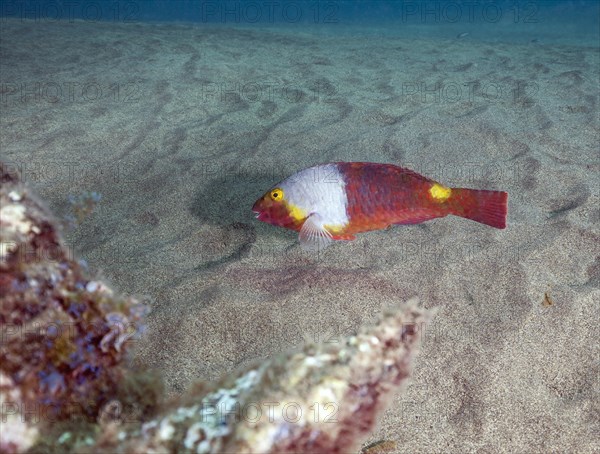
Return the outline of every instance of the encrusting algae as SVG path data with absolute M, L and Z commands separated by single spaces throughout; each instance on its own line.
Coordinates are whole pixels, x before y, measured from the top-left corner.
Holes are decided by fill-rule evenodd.
M 143 329 L 142 319 L 146 309 L 134 299 L 115 296 L 109 288 L 88 278 L 80 264 L 72 259 L 57 229 L 58 224 L 27 187 L 20 183 L 18 176 L 2 165 L 0 173 L 0 390 L 2 401 L 0 452 L 20 452 L 38 442 L 37 435 L 64 422 L 95 421 L 102 407 L 115 396 L 129 371 L 125 364 L 127 341 L 138 335 Z
M 299 351 L 283 354 L 227 375 L 215 383 L 198 382 L 183 396 L 167 403 L 163 397 L 161 380 L 152 371 L 133 367 L 128 358 L 132 337 L 141 335 L 145 308 L 134 299 L 117 297 L 106 285 L 86 277 L 84 269 L 68 255 L 53 218 L 20 182 L 2 166 L 0 197 L 2 216 L 0 220 L 0 292 L 2 335 L 0 350 L 0 392 L 2 425 L 1 452 L 76 452 L 123 453 L 176 452 L 203 453 L 356 452 L 367 437 L 392 396 L 409 379 L 411 359 L 417 351 L 423 324 L 431 317 L 413 301 L 383 315 L 378 323 L 336 344 L 311 344 Z

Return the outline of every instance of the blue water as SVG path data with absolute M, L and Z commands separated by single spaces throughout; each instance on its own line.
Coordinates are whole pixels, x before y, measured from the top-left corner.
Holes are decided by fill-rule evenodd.
M 598 33 L 600 4 L 597 0 L 570 0 L 566 1 L 514 0 L 422 0 L 416 1 L 394 0 L 190 0 L 78 0 L 1 0 L 0 16 L 45 21 L 71 20 L 128 22 L 151 21 L 169 22 L 178 21 L 214 24 L 241 25 L 277 25 L 281 26 L 316 25 L 331 27 L 347 24 L 376 25 L 392 23 L 399 27 L 406 25 L 441 26 L 448 25 L 470 26 L 502 23 L 516 27 L 525 28 L 549 22 L 559 22 L 565 24 L 577 24 L 582 30 L 593 35 Z

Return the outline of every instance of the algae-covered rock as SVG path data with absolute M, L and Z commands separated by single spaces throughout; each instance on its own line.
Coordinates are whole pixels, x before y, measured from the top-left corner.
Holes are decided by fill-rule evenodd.
M 42 204 L 8 167 L 0 166 L 0 368 L 3 420 L 20 421 L 20 427 L 2 425 L 1 450 L 8 452 L 22 451 L 31 445 L 41 430 L 48 430 L 63 421 L 85 420 L 96 421 L 101 408 L 114 397 L 126 372 L 127 341 L 138 335 L 142 327 L 141 321 L 145 308 L 134 299 L 115 296 L 107 286 L 91 279 L 65 246 L 55 221 Z
M 103 452 L 162 452 L 207 453 L 230 452 L 248 453 L 355 452 L 368 435 L 392 394 L 406 382 L 410 373 L 410 361 L 416 349 L 423 323 L 429 316 L 411 301 L 401 310 L 387 314 L 373 327 L 367 328 L 337 345 L 308 345 L 302 351 L 285 354 L 244 369 L 196 392 L 191 392 L 168 410 L 134 428 L 111 427 L 94 448 Z

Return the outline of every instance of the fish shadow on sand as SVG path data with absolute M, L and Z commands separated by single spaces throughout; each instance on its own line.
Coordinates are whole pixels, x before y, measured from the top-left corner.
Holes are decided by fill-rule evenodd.
M 255 220 L 255 216 L 252 210 L 253 203 L 276 183 L 283 180 L 288 175 L 246 174 L 235 173 L 231 175 L 219 176 L 212 179 L 207 178 L 202 186 L 198 190 L 189 209 L 191 213 L 204 223 L 213 225 L 224 226 L 234 223 L 244 223 L 254 226 L 262 224 Z
M 244 234 L 239 246 L 233 254 L 204 264 L 201 268 L 210 267 L 246 256 L 250 248 L 255 242 L 258 234 L 262 239 L 286 235 L 291 235 L 291 233 L 268 225 L 255 219 L 255 215 L 252 211 L 253 203 L 276 183 L 283 180 L 287 175 L 283 174 L 236 173 L 230 175 L 218 176 L 214 178 L 207 178 L 202 186 L 197 191 L 189 208 L 190 212 L 203 224 L 217 227 L 226 234 L 225 238 L 232 237 L 226 233 L 236 232 Z

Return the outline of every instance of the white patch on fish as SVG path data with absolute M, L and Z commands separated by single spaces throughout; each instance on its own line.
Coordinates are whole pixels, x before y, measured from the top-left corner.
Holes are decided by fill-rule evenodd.
M 315 213 L 319 215 L 322 224 L 337 228 L 346 226 L 349 222 L 347 211 L 348 202 L 345 187 L 345 181 L 336 164 L 331 163 L 316 166 L 303 170 L 281 182 L 277 187 L 283 189 L 287 202 L 303 210 L 309 215 Z

